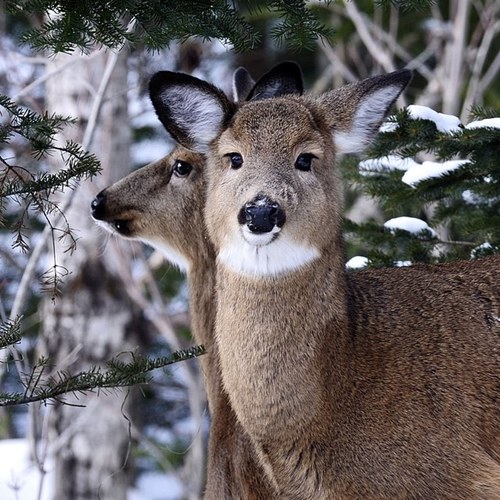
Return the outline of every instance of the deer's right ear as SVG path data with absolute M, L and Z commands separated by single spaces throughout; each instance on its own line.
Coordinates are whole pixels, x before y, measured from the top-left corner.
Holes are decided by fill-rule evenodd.
M 222 91 L 207 82 L 186 74 L 166 71 L 155 73 L 150 81 L 149 88 L 150 97 L 156 112 L 162 124 L 177 142 L 188 149 L 202 153 L 206 153 L 211 143 L 219 134 L 223 127 L 234 111 L 233 106 Z
M 321 104 L 325 121 L 329 124 L 338 153 L 356 153 L 364 151 L 378 133 L 379 128 L 392 105 L 411 80 L 413 74 L 408 68 L 387 74 L 372 77 L 353 84 L 347 85 L 326 93 L 317 99 Z

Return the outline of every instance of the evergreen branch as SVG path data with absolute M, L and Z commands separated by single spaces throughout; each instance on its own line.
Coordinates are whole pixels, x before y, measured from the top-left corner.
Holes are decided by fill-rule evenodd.
M 41 359 L 28 378 L 28 385 L 23 393 L 0 393 L 0 406 L 11 406 L 55 399 L 69 393 L 83 393 L 97 390 L 110 389 L 148 383 L 150 379 L 147 374 L 148 372 L 203 355 L 206 351 L 202 345 L 192 347 L 186 350 L 177 351 L 169 356 L 153 358 L 131 354 L 131 362 L 124 362 L 116 358 L 110 360 L 107 364 L 107 369 L 94 368 L 86 372 L 81 372 L 73 375 L 63 372 L 59 372 L 44 383 L 42 376 L 48 364 L 46 359 Z
M 19 317 L 11 321 L 6 321 L 0 324 L 0 349 L 7 348 L 5 347 L 11 346 L 21 341 L 21 329 L 20 324 L 21 318 Z
M 480 120 L 485 119 L 494 118 L 498 117 L 498 109 L 488 107 L 479 105 L 476 105 L 471 107 L 469 115 L 470 115 L 471 120 Z
M 11 227 L 15 234 L 13 245 L 24 251 L 29 249 L 23 233 L 29 213 L 33 210 L 42 214 L 49 224 L 52 233 L 55 229 L 47 215 L 55 210 L 60 211 L 59 207 L 50 200 L 51 195 L 56 191 L 74 187 L 73 182 L 96 175 L 100 170 L 100 164 L 96 157 L 83 149 L 80 145 L 72 141 L 67 141 L 62 146 L 55 143 L 56 135 L 65 126 L 75 122 L 72 118 L 54 114 L 39 115 L 31 110 L 18 106 L 7 97 L 0 95 L 0 107 L 6 111 L 7 119 L 0 127 L 0 141 L 9 142 L 15 134 L 28 141 L 33 155 L 36 160 L 47 155 L 56 153 L 60 154 L 67 168 L 54 173 L 43 172 L 35 174 L 31 173 L 29 169 L 11 164 L 9 160 L 0 156 L 0 209 L 2 199 L 10 197 L 17 201 L 22 208 L 16 219 L 11 223 Z M 69 226 L 64 232 L 69 233 Z
M 46 20 L 42 25 L 23 34 L 22 40 L 38 50 L 48 49 L 55 52 L 70 52 L 77 48 L 87 52 L 94 44 L 116 49 L 126 42 L 134 44 L 142 40 L 149 49 L 156 50 L 168 46 L 171 42 L 195 36 L 205 39 L 218 39 L 233 46 L 236 51 L 252 50 L 261 41 L 261 34 L 241 15 L 248 7 L 247 2 L 227 2 L 223 0 L 193 0 L 185 3 L 174 0 L 109 0 L 105 3 L 83 0 L 76 3 L 62 0 L 10 0 L 7 4 L 9 10 L 14 13 L 22 11 L 43 14 Z M 281 20 L 271 34 L 281 42 L 286 42 L 293 47 L 312 47 L 315 38 L 332 36 L 332 31 L 319 21 L 313 10 L 315 6 L 308 6 L 304 0 L 275 0 L 271 2 L 253 2 L 259 8 L 266 9 Z M 137 28 L 134 32 L 126 29 L 129 20 L 135 21 Z M 332 0 L 322 0 L 326 6 Z
M 271 31 L 271 36 L 276 39 L 279 45 L 288 42 L 291 48 L 300 49 L 298 48 L 310 49 L 314 48 L 316 42 L 319 38 L 330 39 L 334 36 L 334 30 L 321 23 L 312 10 L 308 8 L 303 0 L 274 0 L 268 4 L 269 10 L 275 13 L 280 20 L 276 26 Z
M 9 165 L 4 159 L 0 159 L 8 168 L 0 173 L 0 197 L 24 195 L 31 195 L 45 191 L 47 196 L 57 190 L 61 190 L 66 187 L 71 187 L 70 181 L 85 179 L 95 176 L 100 170 L 100 164 L 95 155 L 83 151 L 78 144 L 72 142 L 68 142 L 62 147 L 51 146 L 51 149 L 59 151 L 63 156 L 68 155 L 65 161 L 69 167 L 54 173 L 45 172 L 34 175 L 29 174 L 32 180 L 25 180 L 25 175 L 20 174 L 20 172 L 27 173 L 26 169 L 19 167 Z M 14 174 L 15 178 L 9 181 L 7 179 L 13 176 L 8 174 Z

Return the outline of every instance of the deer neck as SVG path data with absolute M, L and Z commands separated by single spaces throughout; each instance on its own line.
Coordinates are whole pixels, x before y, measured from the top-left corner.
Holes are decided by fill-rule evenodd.
M 216 395 L 221 392 L 220 374 L 218 369 L 217 352 L 214 336 L 215 314 L 216 309 L 215 296 L 216 269 L 215 262 L 215 252 L 209 244 L 205 249 L 197 254 L 195 258 L 191 260 L 188 272 L 190 310 L 192 334 L 196 343 L 204 345 L 207 353 L 199 359 L 204 376 L 208 400 L 211 408 L 213 409 Z
M 322 433 L 321 415 L 325 415 L 325 405 L 336 404 L 335 398 L 341 398 L 343 381 L 347 379 L 347 344 L 345 332 L 347 323 L 346 286 L 342 251 L 338 251 L 324 256 L 295 272 L 272 278 L 251 278 L 235 273 L 219 263 L 217 270 L 218 289 L 217 294 L 218 306 L 216 326 L 216 334 L 224 385 L 239 420 L 254 440 L 265 447 L 276 442 L 286 447 L 286 442 L 311 431 Z M 336 372 L 331 374 L 332 365 Z M 321 439 L 320 435 L 312 439 Z

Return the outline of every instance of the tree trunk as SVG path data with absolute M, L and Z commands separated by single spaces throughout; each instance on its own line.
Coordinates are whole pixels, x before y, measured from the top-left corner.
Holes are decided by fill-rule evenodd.
M 98 189 L 87 182 L 81 184 L 76 191 L 66 190 L 61 202 L 68 196 L 73 197 L 71 206 L 65 213 L 70 227 L 77 230 L 77 249 L 73 252 L 62 253 L 60 244 L 57 245 L 56 261 L 58 268 L 66 274 L 60 288 L 61 293 L 55 300 L 45 299 L 43 305 L 43 352 L 49 357 L 53 370 L 74 373 L 88 370 L 93 366 L 102 366 L 104 361 L 120 353 L 136 349 L 143 319 L 141 311 L 131 302 L 117 268 L 123 256 L 117 255 L 117 246 L 112 244 L 104 252 L 102 234 L 91 219 L 89 212 L 90 202 Z M 128 451 L 130 442 L 129 425 L 131 405 L 125 389 L 110 393 L 64 396 L 65 403 L 57 403 L 50 413 L 49 428 L 50 448 L 56 463 L 56 482 L 54 499 L 59 500 L 85 500 L 98 498 L 102 500 L 125 500 L 130 480 Z M 92 119 L 89 113 L 96 99 L 103 99 L 94 139 L 87 145 L 89 150 L 97 154 L 103 165 L 103 176 L 96 181 L 105 185 L 125 175 L 130 165 L 129 151 L 131 138 L 127 109 L 127 50 L 122 50 L 119 56 L 103 52 L 96 57 L 84 58 L 68 66 L 47 82 L 47 110 L 79 118 L 79 124 L 64 132 L 65 139 L 72 133 L 72 138 L 81 143 L 84 136 L 84 128 Z M 62 67 L 79 56 L 59 55 L 51 60 L 47 72 Z M 116 62 L 106 90 L 101 97 L 98 90 L 114 57 Z

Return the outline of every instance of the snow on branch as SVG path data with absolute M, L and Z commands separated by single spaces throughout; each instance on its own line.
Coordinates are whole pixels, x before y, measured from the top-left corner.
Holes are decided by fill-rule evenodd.
M 402 178 L 402 182 L 414 188 L 419 183 L 425 180 L 442 176 L 449 172 L 456 170 L 470 163 L 470 160 L 448 160 L 450 161 L 440 162 L 426 161 L 421 164 L 415 163 L 405 173 Z

